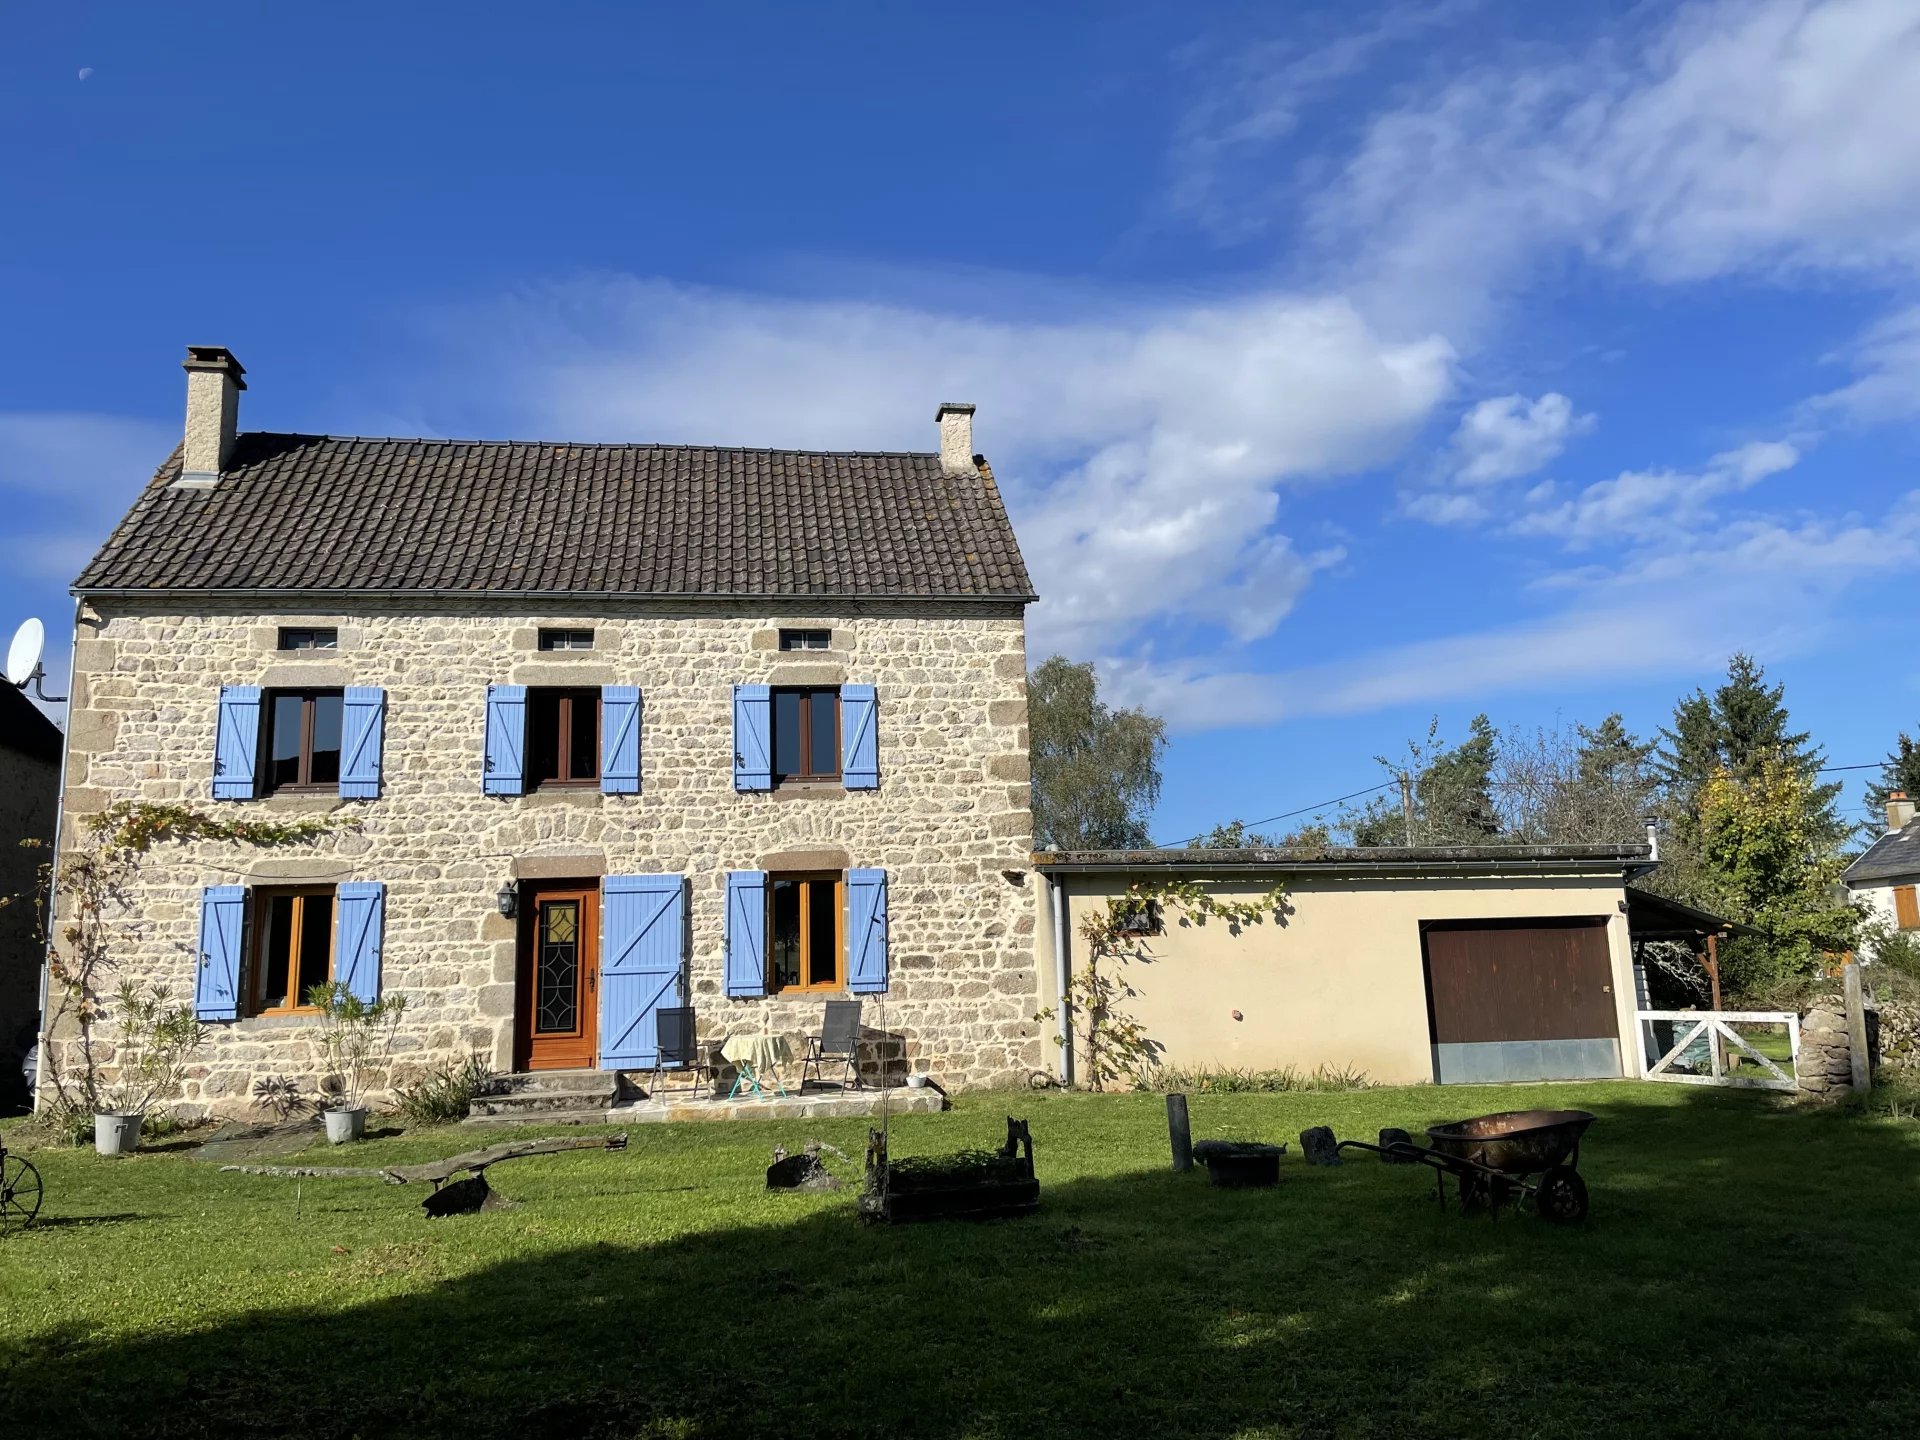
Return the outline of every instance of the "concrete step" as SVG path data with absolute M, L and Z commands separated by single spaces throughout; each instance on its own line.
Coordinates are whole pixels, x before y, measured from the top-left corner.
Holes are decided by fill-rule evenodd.
M 474 1098 L 469 1111 L 474 1118 L 528 1117 L 547 1121 L 560 1114 L 594 1114 L 603 1120 L 607 1108 L 613 1104 L 619 1093 L 618 1078 L 614 1072 L 591 1070 L 522 1072 L 496 1078 L 488 1094 Z
M 548 1126 L 603 1125 L 611 1123 L 609 1110 L 603 1107 L 548 1110 L 522 1110 L 499 1113 L 484 1113 L 477 1101 L 472 1107 L 472 1113 L 461 1123 L 471 1125 L 515 1126 L 536 1125 Z

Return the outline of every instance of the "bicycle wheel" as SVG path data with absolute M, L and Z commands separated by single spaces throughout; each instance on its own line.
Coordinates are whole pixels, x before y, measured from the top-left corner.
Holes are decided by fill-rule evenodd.
M 0 1232 L 27 1226 L 36 1218 L 42 1199 L 42 1183 L 35 1166 L 16 1155 L 8 1154 L 0 1158 Z

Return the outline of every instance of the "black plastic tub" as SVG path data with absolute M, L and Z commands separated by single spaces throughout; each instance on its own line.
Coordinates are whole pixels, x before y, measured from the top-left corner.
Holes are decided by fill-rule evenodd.
M 1283 1149 L 1277 1146 L 1254 1143 L 1203 1142 L 1203 1146 L 1195 1146 L 1197 1156 L 1207 1168 L 1210 1184 L 1222 1188 L 1265 1188 L 1279 1183 L 1279 1164 Z

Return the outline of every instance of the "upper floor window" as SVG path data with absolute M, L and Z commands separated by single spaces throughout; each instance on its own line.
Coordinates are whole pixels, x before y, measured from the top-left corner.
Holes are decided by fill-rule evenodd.
M 337 786 L 340 780 L 343 724 L 343 693 L 340 689 L 272 691 L 267 695 L 264 780 L 263 791 Z
M 587 785 L 597 783 L 600 777 L 600 691 L 596 688 L 534 688 L 527 690 L 527 744 L 525 782 L 529 791 L 545 785 Z
M 284 651 L 334 650 L 338 648 L 338 632 L 336 628 L 280 627 L 279 632 L 278 648 Z
M 824 628 L 781 628 L 778 635 L 778 648 L 783 652 L 831 649 L 831 630 Z
M 538 649 L 544 651 L 591 650 L 594 646 L 595 631 L 590 628 L 552 628 L 542 627 L 538 633 Z
M 832 780 L 840 778 L 840 694 L 838 688 L 780 688 L 771 692 L 772 778 L 776 784 L 784 780 Z
M 333 972 L 334 890 L 331 886 L 257 890 L 254 897 L 256 941 L 250 964 L 247 1007 L 252 1014 L 281 1014 L 314 1010 L 308 998 L 312 989 L 329 981 Z

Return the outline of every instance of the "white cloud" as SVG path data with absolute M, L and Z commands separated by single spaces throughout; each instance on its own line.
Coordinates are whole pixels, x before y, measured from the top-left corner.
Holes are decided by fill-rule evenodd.
M 1816 398 L 1811 407 L 1815 414 L 1837 410 L 1852 419 L 1868 423 L 1909 419 L 1920 414 L 1920 304 L 1895 310 L 1870 327 L 1842 356 L 1828 358 L 1842 360 L 1857 372 L 1858 378 L 1842 388 Z
M 1163 620 L 1218 624 L 1240 641 L 1266 634 L 1283 618 L 1313 574 L 1340 558 L 1336 548 L 1301 552 L 1282 528 L 1282 492 L 1386 460 L 1406 444 L 1450 393 L 1453 352 L 1439 337 L 1385 337 L 1338 297 L 1265 293 L 1179 303 L 1115 300 L 1094 312 L 1020 321 L 913 304 L 793 299 L 696 289 L 643 280 L 605 279 L 546 289 L 450 322 L 449 338 L 480 367 L 459 380 L 492 421 L 567 436 L 845 448 L 932 449 L 934 402 L 959 398 L 979 404 L 975 444 L 993 459 L 1043 600 L 1032 615 L 1036 654 L 1056 646 L 1080 654 L 1121 643 Z
M 1569 499 L 1517 517 L 1510 527 L 1515 534 L 1554 536 L 1577 548 L 1610 538 L 1649 539 L 1686 531 L 1710 518 L 1710 501 L 1743 491 L 1797 464 L 1801 453 L 1795 445 L 1782 441 L 1754 442 L 1714 456 L 1697 473 L 1664 469 L 1624 472 L 1609 480 L 1593 483 Z
M 1481 400 L 1462 416 L 1452 440 L 1448 479 L 1462 486 L 1485 486 L 1534 474 L 1560 455 L 1570 439 L 1593 430 L 1595 416 L 1576 414 L 1569 397 L 1550 391 L 1531 401 L 1518 393 Z

